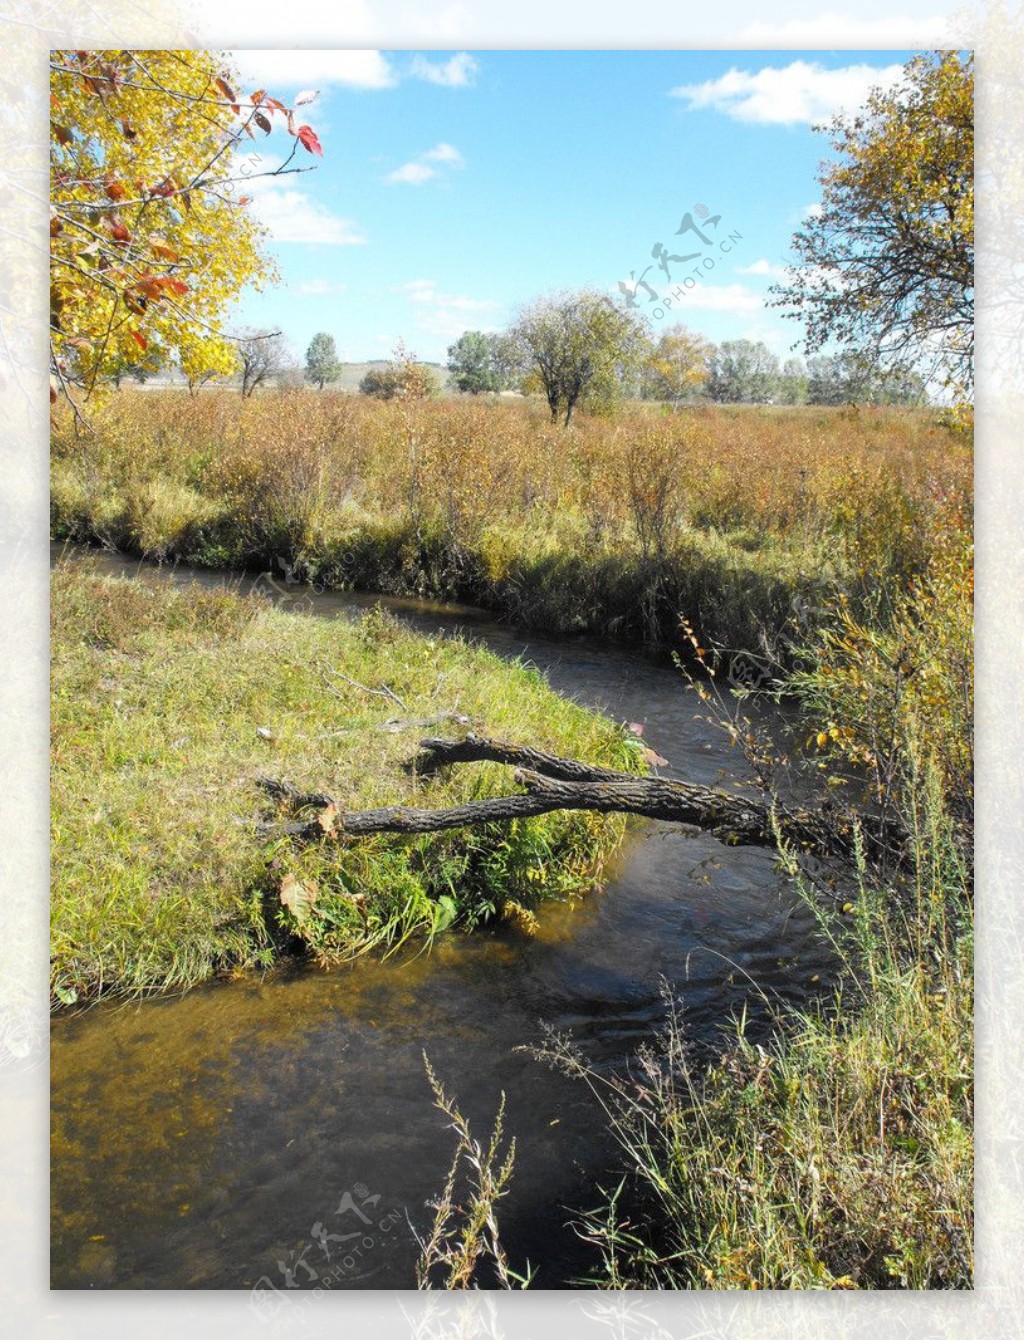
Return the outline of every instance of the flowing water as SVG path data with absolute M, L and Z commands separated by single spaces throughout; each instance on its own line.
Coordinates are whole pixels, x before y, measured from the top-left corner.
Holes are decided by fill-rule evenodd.
M 599 1181 L 614 1187 L 619 1158 L 587 1087 L 542 1065 L 521 1047 L 541 1041 L 545 1025 L 570 1033 L 594 1066 L 620 1068 L 664 1018 L 663 981 L 673 984 L 693 1039 L 711 1043 L 740 1011 L 767 999 L 798 1000 L 827 986 L 834 966 L 808 911 L 765 850 L 723 845 L 670 824 L 638 824 L 611 868 L 605 887 L 573 905 L 548 904 L 532 939 L 509 927 L 443 937 L 431 952 L 325 971 L 291 966 L 260 979 L 201 987 L 180 998 L 126 1004 L 110 1002 L 56 1019 L 52 1033 L 52 1286 L 59 1288 L 252 1288 L 254 1312 L 295 1305 L 294 1288 L 411 1288 L 418 1248 L 412 1231 L 426 1229 L 454 1149 L 454 1136 L 432 1104 L 423 1052 L 480 1137 L 488 1135 L 502 1090 L 507 1094 L 506 1128 L 518 1140 L 514 1180 L 498 1216 L 512 1263 L 537 1265 L 536 1287 L 561 1288 L 596 1267 L 596 1256 L 571 1227 L 572 1210 L 594 1205 Z M 662 773 L 720 786 L 744 781 L 744 763 L 671 666 L 620 648 L 521 634 L 471 610 L 401 600 L 381 601 L 423 630 L 463 630 L 505 656 L 523 656 L 544 670 L 553 688 L 623 720 L 645 722 L 645 737 L 672 765 Z M 281 603 L 326 618 L 351 617 L 378 599 L 279 587 Z M 250 580 L 178 569 L 174 578 L 252 586 Z M 105 556 L 107 571 L 135 573 L 139 565 Z M 782 715 L 766 715 L 766 724 L 783 729 Z

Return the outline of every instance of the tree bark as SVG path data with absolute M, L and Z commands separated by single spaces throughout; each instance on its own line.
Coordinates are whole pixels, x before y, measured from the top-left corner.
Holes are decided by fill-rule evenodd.
M 854 823 L 829 812 L 788 808 L 683 781 L 642 777 L 554 756 L 531 748 L 469 734 L 462 740 L 425 739 L 420 754 L 406 766 L 422 778 L 456 763 L 491 761 L 515 765 L 514 779 L 524 793 L 470 802 L 439 810 L 399 806 L 347 812 L 325 793 L 301 793 L 286 783 L 263 777 L 257 783 L 294 812 L 313 807 L 320 811 L 314 818 L 264 826 L 264 831 L 289 834 L 301 840 L 339 839 L 387 832 L 417 834 L 512 820 L 562 810 L 631 814 L 695 826 L 727 843 L 774 847 L 779 838 L 803 852 L 819 856 L 850 858 L 855 846 Z M 866 816 L 858 820 L 861 839 L 869 852 L 891 847 L 894 835 L 881 822 Z

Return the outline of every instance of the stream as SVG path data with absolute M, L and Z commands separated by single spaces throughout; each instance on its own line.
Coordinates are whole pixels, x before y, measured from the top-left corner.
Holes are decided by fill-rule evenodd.
M 442 937 L 432 951 L 324 970 L 291 964 L 265 976 L 199 987 L 180 997 L 129 1003 L 110 1001 L 54 1018 L 51 1050 L 52 1160 L 52 1288 L 253 1289 L 250 1307 L 265 1315 L 315 1304 L 314 1290 L 411 1288 L 418 1248 L 412 1231 L 426 1232 L 454 1150 L 454 1135 L 433 1105 L 422 1053 L 484 1142 L 505 1091 L 506 1129 L 518 1142 L 511 1190 L 497 1211 L 512 1267 L 536 1266 L 535 1288 L 566 1288 L 598 1267 L 597 1254 L 572 1228 L 573 1210 L 597 1205 L 599 1185 L 615 1187 L 621 1160 L 590 1091 L 518 1049 L 542 1040 L 544 1024 L 571 1035 L 594 1067 L 620 1069 L 664 1019 L 663 980 L 672 983 L 692 1039 L 710 1044 L 729 1031 L 733 1017 L 764 999 L 798 1001 L 830 987 L 835 966 L 810 914 L 767 850 L 725 845 L 674 825 L 638 822 L 608 872 L 605 886 L 574 904 L 547 904 L 532 939 L 507 926 Z M 463 632 L 504 656 L 532 660 L 556 690 L 622 720 L 645 723 L 645 739 L 670 762 L 662 774 L 722 787 L 747 780 L 744 760 L 668 662 L 591 641 L 528 635 L 470 609 L 415 601 L 333 593 L 179 567 L 162 575 L 263 591 L 306 617 L 350 618 L 379 602 L 425 632 Z M 116 556 L 92 556 L 105 572 L 157 571 Z M 749 713 L 777 732 L 786 729 L 785 715 L 771 704 Z

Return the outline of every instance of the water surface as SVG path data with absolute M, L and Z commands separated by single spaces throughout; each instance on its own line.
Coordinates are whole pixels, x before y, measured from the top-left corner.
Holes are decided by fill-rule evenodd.
M 597 1182 L 614 1185 L 618 1158 L 588 1089 L 541 1064 L 520 1048 L 543 1040 L 545 1025 L 570 1034 L 595 1066 L 621 1069 L 663 1018 L 663 982 L 672 983 L 695 1041 L 712 1044 L 741 1010 L 827 988 L 832 965 L 808 911 L 766 850 L 724 845 L 676 825 L 638 823 L 599 890 L 572 904 L 548 904 L 532 939 L 509 927 L 444 937 L 431 952 L 325 970 L 291 967 L 258 979 L 201 987 L 180 998 L 134 1003 L 107 1002 L 56 1020 L 52 1032 L 52 1284 L 58 1288 L 258 1288 L 253 1309 L 289 1306 L 297 1288 L 411 1288 L 419 1232 L 427 1228 L 455 1143 L 431 1100 L 423 1052 L 483 1139 L 505 1090 L 507 1130 L 517 1138 L 516 1173 L 499 1218 L 512 1263 L 538 1266 L 537 1287 L 562 1288 L 597 1264 L 569 1224 L 572 1208 L 595 1204 Z M 713 785 L 744 785 L 744 761 L 668 663 L 597 643 L 526 635 L 463 607 L 387 599 L 381 602 L 423 630 L 467 633 L 505 656 L 532 660 L 557 690 L 620 719 L 644 723 L 647 739 L 671 764 L 663 773 Z M 348 619 L 379 599 L 254 584 L 302 615 Z M 173 578 L 253 587 L 255 579 L 177 568 Z M 137 574 L 139 564 L 103 555 L 104 570 Z M 759 709 L 777 731 L 786 725 L 776 709 Z

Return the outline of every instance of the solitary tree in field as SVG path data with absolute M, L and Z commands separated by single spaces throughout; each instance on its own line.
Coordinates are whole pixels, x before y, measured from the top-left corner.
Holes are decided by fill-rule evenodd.
M 241 389 L 243 398 L 249 398 L 259 386 L 287 371 L 291 366 L 283 336 L 279 332 L 249 331 L 239 341 L 237 355 L 241 372 Z
M 831 341 L 867 352 L 890 366 L 916 364 L 943 375 L 951 386 L 966 394 L 973 384 L 973 225 L 974 219 L 973 58 L 952 51 L 911 59 L 897 88 L 872 93 L 865 107 L 853 117 L 837 117 L 828 128 L 837 158 L 822 169 L 822 208 L 792 239 L 802 265 L 791 270 L 788 282 L 774 287 L 774 305 L 789 307 L 787 315 L 806 322 L 805 352 L 814 353 Z
M 520 351 L 522 366 L 537 377 L 550 409 L 552 423 L 562 418 L 566 427 L 580 398 L 595 402 L 611 400 L 636 377 L 650 345 L 643 320 L 632 313 L 616 306 L 606 295 L 586 290 L 541 298 L 522 311 L 510 333 Z
M 341 374 L 341 365 L 338 359 L 334 338 L 329 334 L 322 332 L 315 334 L 306 352 L 306 380 L 316 383 L 321 391 L 327 382 L 336 381 Z
M 496 336 L 477 331 L 466 331 L 448 350 L 448 368 L 457 391 L 476 395 L 482 393 L 501 391 L 504 385 Z
M 87 396 L 126 361 L 178 362 L 189 376 L 231 371 L 238 360 L 223 325 L 225 308 L 247 283 L 260 284 L 271 272 L 261 250 L 264 231 L 247 208 L 246 180 L 262 174 L 236 152 L 259 133 L 269 134 L 276 119 L 293 137 L 293 150 L 275 174 L 298 171 L 290 165 L 296 151 L 322 152 L 314 131 L 263 89 L 246 96 L 234 92 L 234 76 L 217 52 L 194 50 L 140 51 L 51 51 L 51 171 L 50 254 L 51 400 L 68 391 L 71 360 Z

